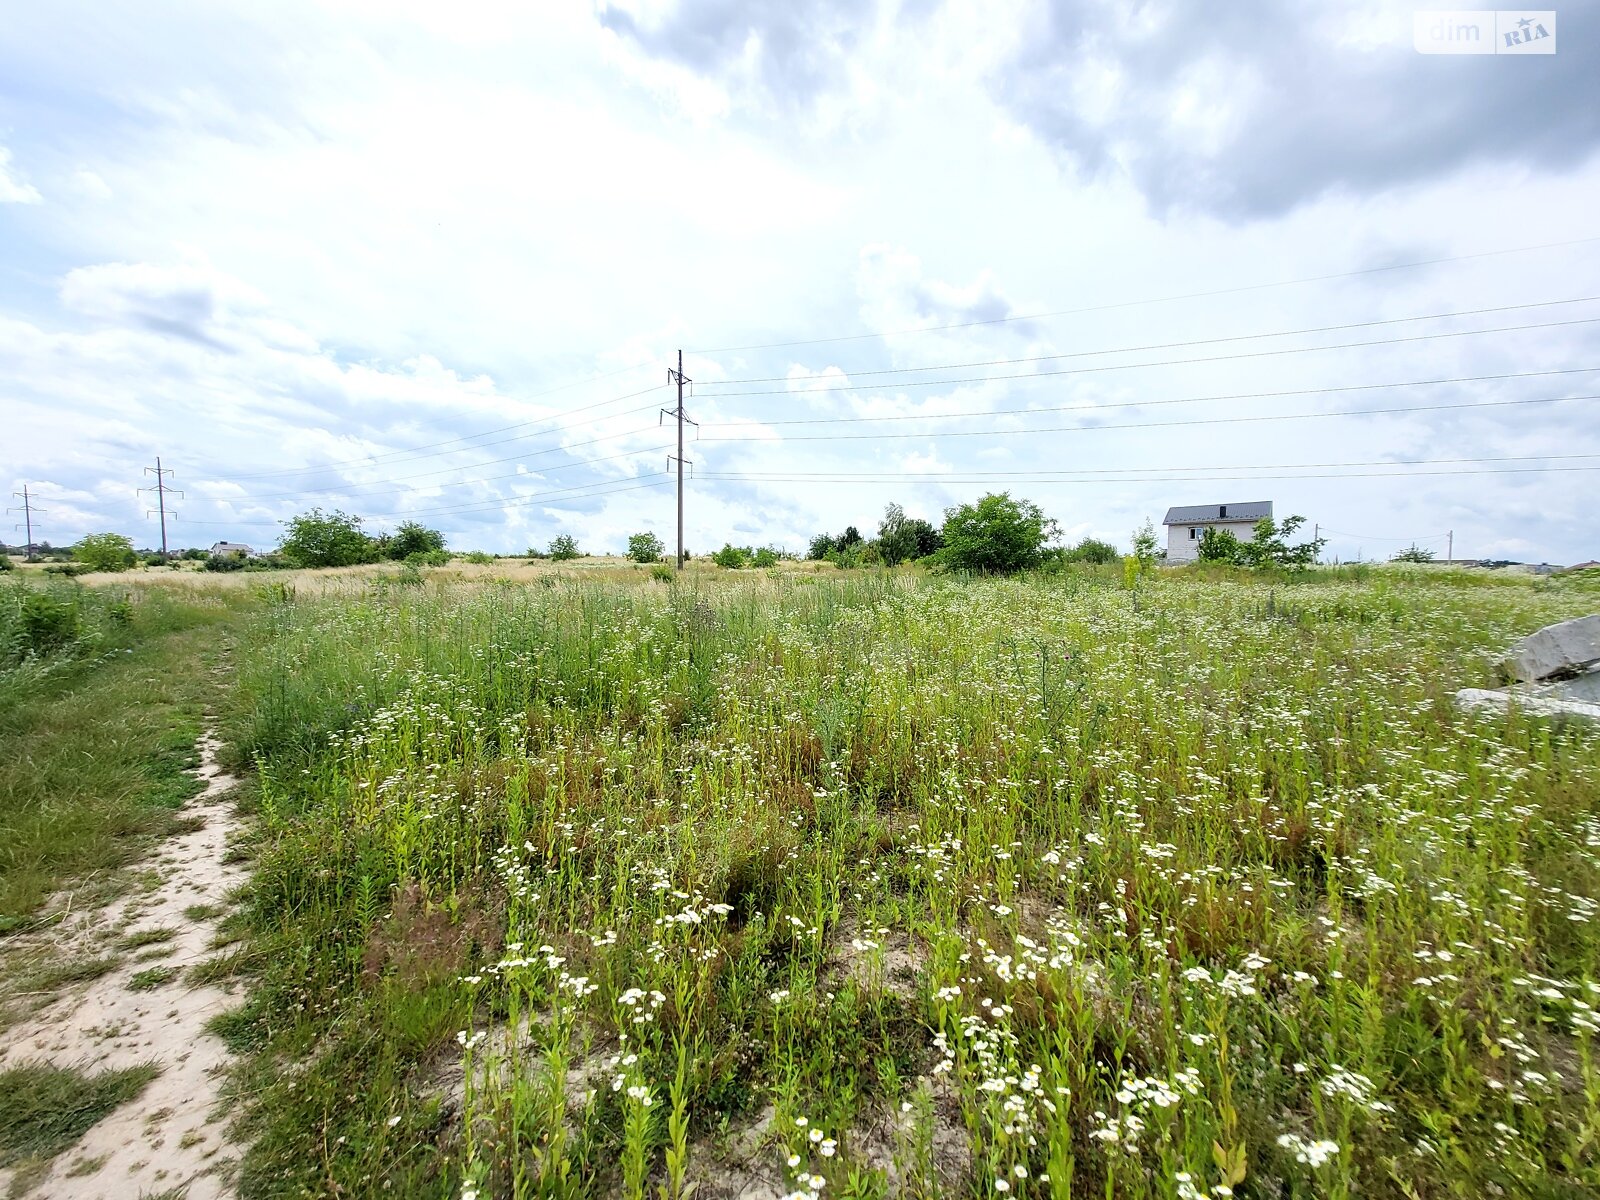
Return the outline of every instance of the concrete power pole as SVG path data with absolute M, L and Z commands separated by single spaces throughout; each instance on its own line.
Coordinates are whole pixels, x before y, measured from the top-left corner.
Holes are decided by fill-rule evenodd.
M 1453 549 L 1453 529 L 1447 533 L 1447 562 L 1454 562 Z
M 677 423 L 677 454 L 669 457 L 669 462 L 677 462 L 677 530 L 676 569 L 681 572 L 684 564 L 684 463 L 684 423 L 696 424 L 686 416 L 684 405 L 684 384 L 691 382 L 683 373 L 682 353 L 681 348 L 678 352 L 678 364 L 676 370 L 668 369 L 668 381 L 677 385 L 677 404 L 674 410 L 662 410 L 662 414 L 674 416 Z
M 31 518 L 35 510 L 31 503 L 28 487 L 25 483 L 21 492 L 14 492 L 13 495 L 22 499 L 23 503 L 21 509 L 25 517 L 24 525 L 26 541 L 25 550 L 25 561 L 30 562 L 35 561 L 35 557 Z M 8 508 L 8 512 L 19 511 L 15 508 Z
M 175 490 L 165 486 L 164 477 L 173 473 L 173 469 L 163 469 L 158 455 L 155 468 L 145 468 L 145 474 L 154 474 L 157 483 L 148 488 L 138 489 L 142 491 L 156 491 L 158 498 L 158 511 L 160 516 L 161 536 L 161 551 L 163 559 L 168 558 L 168 547 L 166 525 L 165 494 Z M 178 491 L 178 495 L 183 496 L 182 492 Z

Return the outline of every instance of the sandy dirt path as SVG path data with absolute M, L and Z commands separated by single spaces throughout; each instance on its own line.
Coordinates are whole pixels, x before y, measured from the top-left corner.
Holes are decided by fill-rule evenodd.
M 196 829 L 164 841 L 153 858 L 128 870 L 149 873 L 150 888 L 95 910 L 72 913 L 40 940 L 38 949 L 67 961 L 113 952 L 144 931 L 173 930 L 170 940 L 122 953 L 117 967 L 89 983 L 70 988 L 0 1034 L 0 1068 L 33 1061 L 77 1067 L 88 1073 L 155 1062 L 161 1071 L 138 1098 L 111 1112 L 35 1179 L 14 1182 L 12 1171 L 0 1171 L 0 1193 L 64 1200 L 124 1200 L 173 1192 L 194 1200 L 231 1196 L 235 1148 L 228 1143 L 218 1100 L 229 1055 L 222 1041 L 204 1030 L 212 1016 L 238 1003 L 238 996 L 217 986 L 189 986 L 187 968 L 218 953 L 211 946 L 231 891 L 246 878 L 244 865 L 224 863 L 228 839 L 240 822 L 230 796 L 236 780 L 217 767 L 217 741 L 208 734 L 197 743 L 203 759 L 196 771 L 206 787 L 183 807 L 182 815 L 203 821 Z M 136 973 L 173 967 L 173 978 L 146 991 L 129 988 Z M 185 911 L 205 905 L 217 914 L 194 919 Z

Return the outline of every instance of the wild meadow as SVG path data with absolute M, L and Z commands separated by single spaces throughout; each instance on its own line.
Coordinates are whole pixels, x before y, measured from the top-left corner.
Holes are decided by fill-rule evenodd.
M 777 571 L 679 583 L 561 580 L 396 586 L 264 603 L 237 650 L 238 688 L 223 732 L 255 773 L 254 873 L 240 945 L 219 966 L 248 980 L 248 1001 L 217 1024 L 244 1059 L 244 1195 L 816 1197 L 1588 1196 L 1600 1189 L 1600 734 L 1517 716 L 1467 717 L 1451 707 L 1454 688 L 1493 683 L 1495 659 L 1514 636 L 1600 607 L 1593 585 L 1432 572 L 1312 573 L 1297 581 L 1176 573 L 963 580 L 891 573 L 798 576 Z

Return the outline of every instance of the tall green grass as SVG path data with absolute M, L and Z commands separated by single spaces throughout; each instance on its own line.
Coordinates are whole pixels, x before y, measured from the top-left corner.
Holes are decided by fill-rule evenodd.
M 11 656 L 10 667 L 0 664 L 0 935 L 27 925 L 54 889 L 106 882 L 106 873 L 136 858 L 151 839 L 173 830 L 173 812 L 199 785 L 184 771 L 196 761 L 194 746 L 206 707 L 216 704 L 224 679 L 212 671 L 223 666 L 229 624 L 252 604 L 250 595 L 218 592 L 171 595 L 159 590 L 105 591 L 67 584 L 42 589 L 25 585 L 0 597 L 0 629 L 12 621 L 9 646 L 16 647 L 22 614 L 31 598 L 42 596 L 76 633 L 71 639 Z
M 260 768 L 260 850 L 249 908 L 260 975 L 224 1032 L 255 1051 L 239 1082 L 254 1101 L 242 1184 L 248 1196 L 349 1192 L 430 1195 L 726 1194 L 718 1157 L 740 1159 L 787 1192 L 826 1195 L 1321 1195 L 1586 1194 L 1599 1184 L 1600 1076 L 1596 1072 L 1600 740 L 1581 729 L 1457 714 L 1452 690 L 1493 680 L 1495 654 L 1516 634 L 1593 608 L 1593 595 L 1572 587 L 1379 572 L 1270 581 L 1163 576 L 1126 590 L 1108 576 L 958 582 L 885 575 L 743 580 L 691 590 L 587 584 L 391 589 L 379 595 L 273 605 L 249 639 L 229 736 Z

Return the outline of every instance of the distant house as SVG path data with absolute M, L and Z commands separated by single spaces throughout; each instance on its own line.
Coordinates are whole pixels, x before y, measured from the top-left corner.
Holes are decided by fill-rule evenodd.
M 214 556 L 224 556 L 233 555 L 241 557 L 249 557 L 252 553 L 251 547 L 245 544 L 220 541 L 211 546 L 210 554 Z
M 1200 538 L 1206 529 L 1229 530 L 1242 541 L 1248 541 L 1253 535 L 1253 526 L 1263 517 L 1272 518 L 1274 504 L 1270 501 L 1256 502 L 1179 506 L 1169 508 L 1163 522 L 1168 531 L 1167 562 L 1173 563 L 1194 561 L 1197 557 Z

